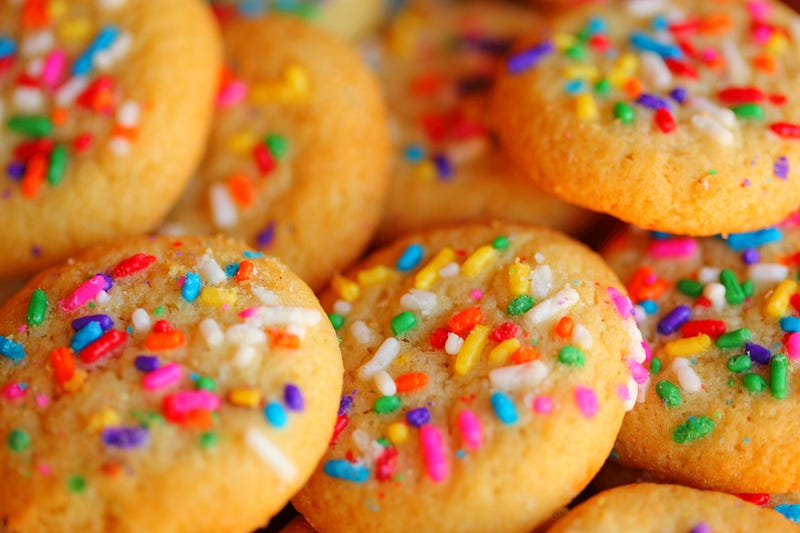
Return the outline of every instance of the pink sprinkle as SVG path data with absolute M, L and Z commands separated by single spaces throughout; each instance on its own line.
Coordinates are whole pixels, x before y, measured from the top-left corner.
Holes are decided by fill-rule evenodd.
M 440 482 L 447 478 L 449 474 L 449 470 L 444 449 L 442 434 L 438 428 L 429 424 L 423 424 L 420 429 L 420 442 L 424 462 L 428 476 L 435 482 Z
M 253 307 L 242 310 L 238 315 L 241 318 L 249 318 L 255 316 L 257 316 L 259 312 L 259 307 Z
M 598 411 L 598 402 L 596 394 L 593 389 L 588 387 L 579 386 L 575 388 L 574 394 L 576 402 L 583 415 L 587 418 L 593 417 Z
M 652 352 L 648 343 L 647 342 L 647 341 L 642 340 L 641 345 L 644 351 L 645 355 L 645 362 L 649 362 L 652 358 Z
M 217 98 L 217 106 L 220 108 L 225 108 L 230 107 L 238 103 L 244 99 L 247 93 L 248 88 L 246 84 L 239 80 L 234 80 L 229 83 L 220 89 Z
M 52 472 L 52 470 L 49 464 L 45 463 L 40 463 L 37 468 L 37 469 L 41 475 L 45 476 L 49 476 Z
M 633 307 L 630 299 L 620 293 L 615 287 L 609 286 L 607 289 L 607 293 L 614 303 L 620 316 L 626 318 L 633 316 Z
M 26 395 L 27 388 L 18 383 L 11 383 L 2 388 L 2 394 L 6 399 L 11 400 L 18 399 Z
M 787 357 L 792 359 L 796 359 L 800 358 L 800 333 L 796 332 L 789 335 L 786 343 L 787 349 Z
M 458 417 L 458 423 L 465 445 L 472 450 L 477 450 L 482 446 L 483 440 L 483 434 L 480 421 L 473 411 L 469 410 L 462 410 Z
M 171 399 L 171 408 L 176 412 L 181 413 L 185 413 L 197 410 L 216 411 L 219 407 L 220 401 L 218 396 L 210 392 L 203 390 L 197 391 L 179 391 L 169 396 Z
M 761 24 L 755 27 L 752 32 L 752 36 L 754 40 L 757 44 L 762 45 L 766 44 L 770 38 L 772 34 L 772 30 L 767 25 Z
M 550 396 L 544 395 L 536 396 L 533 402 L 533 410 L 537 413 L 543 415 L 547 415 L 551 413 L 554 408 L 554 404 L 553 400 Z
M 41 78 L 42 83 L 52 89 L 57 85 L 61 78 L 65 68 L 67 59 L 66 53 L 61 49 L 55 49 L 46 56 L 42 71 Z
M 674 237 L 665 239 L 656 239 L 651 242 L 648 248 L 648 254 L 657 259 L 674 259 L 692 257 L 697 252 L 697 243 L 692 237 Z
M 642 384 L 646 382 L 648 378 L 648 370 L 643 366 L 634 360 L 630 358 L 627 362 L 631 376 L 637 384 Z
M 27 329 L 27 324 L 22 324 L 18 329 L 18 330 L 20 333 L 24 333 Z
M 143 379 L 143 385 L 147 390 L 152 391 L 164 388 L 178 381 L 182 374 L 182 367 L 177 363 L 170 363 L 146 374 Z
M 49 405 L 50 401 L 50 399 L 48 395 L 42 394 L 36 394 L 35 399 L 36 403 L 39 408 L 45 408 Z
M 96 297 L 99 292 L 105 288 L 106 282 L 103 276 L 98 274 L 82 284 L 71 294 L 59 303 L 60 307 L 65 313 L 71 312 Z
M 758 21 L 763 21 L 767 20 L 770 16 L 771 10 L 770 5 L 766 2 L 759 0 L 752 0 L 747 2 L 746 7 L 752 18 Z
M 716 49 L 712 48 L 704 48 L 700 53 L 700 57 L 702 61 L 708 63 L 714 61 L 719 57 L 719 53 Z
M 470 297 L 474 300 L 480 300 L 483 296 L 483 291 L 479 289 L 475 289 L 470 292 Z
M 620 399 L 624 401 L 626 401 L 630 399 L 630 394 L 627 386 L 625 385 L 618 385 L 617 388 L 617 394 Z

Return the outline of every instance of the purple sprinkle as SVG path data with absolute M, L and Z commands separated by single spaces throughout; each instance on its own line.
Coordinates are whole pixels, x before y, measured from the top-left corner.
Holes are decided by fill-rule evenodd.
M 646 93 L 642 93 L 636 100 L 637 103 L 642 106 L 654 110 L 656 110 L 664 108 L 669 110 L 670 108 L 669 102 L 659 97 L 652 94 Z
M 691 308 L 685 305 L 681 305 L 674 308 L 659 321 L 657 328 L 659 333 L 666 335 L 673 334 L 677 329 L 691 318 Z
M 289 409 L 293 411 L 303 411 L 304 407 L 304 398 L 299 388 L 295 385 L 291 384 L 287 384 L 284 389 L 284 402 Z
M 102 314 L 98 314 L 96 315 L 90 315 L 78 318 L 72 321 L 71 326 L 74 331 L 78 331 L 87 325 L 92 322 L 96 322 L 100 325 L 101 329 L 105 332 L 113 327 L 113 320 L 108 315 Z
M 769 349 L 763 346 L 750 342 L 745 342 L 745 352 L 750 358 L 754 362 L 761 365 L 765 365 L 769 363 L 771 356 Z
M 511 74 L 519 74 L 535 66 L 546 56 L 553 52 L 555 48 L 552 42 L 548 41 L 534 46 L 519 53 L 513 55 L 508 59 L 507 64 L 508 69 Z
M 16 181 L 21 180 L 24 175 L 25 171 L 25 164 L 21 162 L 16 161 L 12 161 L 7 165 L 6 170 L 8 177 Z
M 453 168 L 451 163 L 449 159 L 446 154 L 440 153 L 434 154 L 433 160 L 435 164 L 439 178 L 444 181 L 449 181 L 453 176 Z
M 159 368 L 160 364 L 159 359 L 157 356 L 140 355 L 135 358 L 134 364 L 137 369 L 142 372 L 147 373 L 151 372 Z
M 700 522 L 694 526 L 691 530 L 691 533 L 712 533 L 712 529 L 711 529 L 710 525 L 705 522 Z
M 790 170 L 789 165 L 789 159 L 785 156 L 780 156 L 774 165 L 774 175 L 778 178 L 783 179 L 787 179 Z
M 270 221 L 265 228 L 265 229 L 258 233 L 256 240 L 259 248 L 265 248 L 269 246 L 273 243 L 275 236 L 275 221 Z
M 102 273 L 98 273 L 97 275 L 101 276 L 104 280 L 105 284 L 103 290 L 107 291 L 111 289 L 113 286 L 113 281 L 111 277 L 107 275 Z
M 743 251 L 742 255 L 742 259 L 745 264 L 750 265 L 754 264 L 759 262 L 760 258 L 760 255 L 757 249 L 750 248 Z
M 136 427 L 109 427 L 104 429 L 100 435 L 105 445 L 125 449 L 135 448 L 145 445 L 148 439 L 149 433 L 146 428 L 134 426 Z
M 349 410 L 352 406 L 353 402 L 353 395 L 342 395 L 338 412 L 338 416 L 342 416 L 346 415 Z
M 31 255 L 34 257 L 40 257 L 42 254 L 42 248 L 38 245 L 33 245 L 31 249 Z
M 671 98 L 679 104 L 683 104 L 687 99 L 688 95 L 687 90 L 683 87 L 677 87 L 672 90 L 669 94 Z
M 420 427 L 425 424 L 429 422 L 431 417 L 430 412 L 426 407 L 420 407 L 407 412 L 406 417 L 407 422 L 414 427 Z

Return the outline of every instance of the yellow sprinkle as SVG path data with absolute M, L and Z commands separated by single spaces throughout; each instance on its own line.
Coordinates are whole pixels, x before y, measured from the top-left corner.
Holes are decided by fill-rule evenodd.
M 530 282 L 529 278 L 531 269 L 529 264 L 520 262 L 519 258 L 515 258 L 514 264 L 508 266 L 508 276 L 509 288 L 514 296 L 530 293 Z
M 277 102 L 283 102 L 294 103 L 305 100 L 311 92 L 310 82 L 307 70 L 303 67 L 298 65 L 291 65 L 284 70 L 281 79 L 251 84 L 249 94 L 249 99 L 252 103 L 259 104 L 267 104 Z
M 358 284 L 341 275 L 337 274 L 332 278 L 331 285 L 332 289 L 343 299 L 348 302 L 354 302 L 360 296 L 360 288 Z
M 63 0 L 53 0 L 48 4 L 47 10 L 51 18 L 56 19 L 60 18 L 65 15 L 68 10 L 68 3 Z
M 614 66 L 607 76 L 607 78 L 611 85 L 615 87 L 619 87 L 623 85 L 627 79 L 634 75 L 638 67 L 638 60 L 635 55 L 628 53 L 624 54 L 616 61 Z
M 776 286 L 765 307 L 765 312 L 770 316 L 776 318 L 780 318 L 786 315 L 790 302 L 790 298 L 798 291 L 798 282 L 788 279 L 782 281 Z
M 455 257 L 455 253 L 450 247 L 445 247 L 438 252 L 415 276 L 415 288 L 425 290 L 429 288 L 434 283 L 438 277 L 438 272 L 446 265 L 453 261 Z
M 230 136 L 227 140 L 227 146 L 228 150 L 238 155 L 243 155 L 250 154 L 257 141 L 256 137 L 249 131 L 241 131 Z
M 243 389 L 235 389 L 229 392 L 228 397 L 229 402 L 237 406 L 254 408 L 259 406 L 262 398 L 262 395 L 260 391 L 255 389 Z
M 491 362 L 496 363 L 504 364 L 508 357 L 520 348 L 520 342 L 515 338 L 511 338 L 502 342 L 490 351 L 489 358 Z
M 576 112 L 579 118 L 586 121 L 596 120 L 598 116 L 598 113 L 594 98 L 591 94 L 588 93 L 578 94 L 575 100 L 576 108 Z
M 202 289 L 198 299 L 200 303 L 210 306 L 216 306 L 231 305 L 235 304 L 238 299 L 237 295 L 233 290 L 220 288 L 211 286 L 207 286 Z
M 437 169 L 435 165 L 432 161 L 428 160 L 424 160 L 414 165 L 414 174 L 416 178 L 422 181 L 430 182 L 436 179 L 437 173 Z
M 489 327 L 481 324 L 474 326 L 465 340 L 456 357 L 454 368 L 455 373 L 459 375 L 465 375 L 474 367 L 487 341 L 489 331 Z
M 62 385 L 62 388 L 66 391 L 71 393 L 80 390 L 83 386 L 86 381 L 87 377 L 87 372 L 77 368 L 71 379 L 67 382 Z
M 773 34 L 767 42 L 765 46 L 765 51 L 768 55 L 775 56 L 779 56 L 784 54 L 787 50 L 788 42 L 786 38 L 782 33 L 774 32 Z
M 391 269 L 383 265 L 379 265 L 363 270 L 358 272 L 357 277 L 358 284 L 362 286 L 367 285 L 372 285 L 384 282 L 385 281 L 390 278 L 391 273 Z
M 57 31 L 60 38 L 69 42 L 76 42 L 88 40 L 93 30 L 93 26 L 89 18 L 71 18 L 63 20 L 58 26 Z
M 468 257 L 462 265 L 461 272 L 464 276 L 475 276 L 489 264 L 496 256 L 496 250 L 490 245 L 485 245 L 480 247 Z
M 387 431 L 389 440 L 394 444 L 402 444 L 407 440 L 409 431 L 408 430 L 408 426 L 404 423 L 400 422 L 396 422 L 389 425 Z
M 296 98 L 305 97 L 310 91 L 310 85 L 308 71 L 303 67 L 299 65 L 290 65 L 284 73 L 286 83 L 290 96 Z
M 681 357 L 699 353 L 710 347 L 711 343 L 711 338 L 705 334 L 701 334 L 692 337 L 674 340 L 665 344 L 664 349 L 666 354 L 672 357 Z
M 558 33 L 553 36 L 553 43 L 557 50 L 561 51 L 565 50 L 571 46 L 575 44 L 576 40 L 574 36 L 568 33 Z
M 597 80 L 600 74 L 599 70 L 595 65 L 585 64 L 574 64 L 567 66 L 564 70 L 564 76 L 569 79 L 583 79 L 591 82 Z
M 416 38 L 419 34 L 419 28 L 422 22 L 416 14 L 404 10 L 395 17 L 389 29 L 389 46 L 392 55 L 400 59 L 408 59 L 412 55 Z
M 119 425 L 120 419 L 118 413 L 113 409 L 106 407 L 99 411 L 92 414 L 87 424 L 87 431 L 94 433 L 101 431 L 107 427 Z

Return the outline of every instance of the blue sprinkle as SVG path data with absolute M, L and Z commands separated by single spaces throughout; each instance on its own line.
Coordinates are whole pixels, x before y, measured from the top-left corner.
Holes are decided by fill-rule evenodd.
M 755 248 L 770 243 L 782 240 L 782 232 L 777 228 L 772 227 L 751 232 L 730 234 L 726 240 L 730 248 L 735 251 L 742 251 L 749 248 Z
M 239 15 L 245 18 L 255 18 L 267 13 L 267 6 L 264 0 L 243 0 L 238 3 L 237 9 Z
M 268 403 L 264 409 L 264 415 L 270 424 L 277 428 L 282 428 L 286 426 L 288 421 L 287 413 L 281 404 L 275 401 Z
M 421 161 L 425 158 L 425 150 L 423 146 L 417 145 L 410 145 L 405 148 L 404 153 L 404 157 L 408 162 L 413 163 L 417 163 Z
M 425 424 L 429 422 L 431 417 L 430 412 L 427 408 L 423 407 L 411 410 L 406 413 L 406 419 L 409 424 L 414 427 L 418 428 Z
M 80 330 L 90 323 L 94 322 L 98 323 L 104 332 L 112 328 L 113 326 L 113 320 L 108 315 L 102 314 L 95 315 L 90 315 L 78 318 L 72 321 L 71 326 L 74 332 Z
M 459 449 L 455 454 L 457 459 L 462 459 L 466 457 L 466 451 L 462 449 Z
M 661 240 L 666 239 L 672 238 L 673 236 L 671 233 L 659 231 L 652 231 L 650 234 L 652 238 Z
M 576 95 L 584 92 L 586 87 L 585 82 L 580 79 L 568 80 L 564 88 L 565 92 L 571 95 Z
M 231 278 L 229 277 L 233 277 L 238 273 L 239 267 L 239 263 L 234 262 L 225 266 L 224 270 L 226 277 Z
M 409 271 L 418 266 L 422 259 L 425 250 L 420 245 L 415 243 L 408 246 L 401 255 L 396 264 L 397 270 L 404 271 Z
M 348 461 L 344 460 L 328 460 L 324 466 L 324 472 L 329 476 L 338 479 L 359 483 L 363 483 L 367 481 L 369 477 L 369 471 L 366 467 L 352 464 Z
M 14 41 L 8 38 L 0 37 L 0 58 L 3 58 L 12 55 L 16 52 L 16 45 Z
M 800 523 L 800 504 L 781 504 L 774 507 L 774 510 L 778 512 L 784 516 L 792 522 L 796 523 Z
M 453 167 L 447 155 L 443 153 L 438 153 L 433 156 L 433 161 L 436 167 L 439 179 L 445 181 L 449 181 L 453 176 Z
M 101 434 L 101 438 L 106 446 L 115 447 L 125 449 L 140 447 L 146 444 L 149 436 L 148 428 L 135 426 L 137 427 L 108 427 L 103 430 Z
M 504 424 L 509 425 L 514 424 L 518 419 L 518 415 L 515 407 L 511 399 L 505 394 L 501 392 L 494 392 L 491 397 L 491 403 L 495 414 Z
M 640 32 L 634 32 L 630 38 L 630 44 L 642 51 L 649 51 L 658 54 L 663 58 L 681 59 L 685 56 L 679 46 L 661 43 L 648 35 Z
M 652 315 L 658 312 L 658 304 L 653 300 L 650 299 L 639 302 L 639 304 L 648 315 Z
M 200 293 L 202 284 L 199 275 L 193 272 L 188 272 L 185 277 L 184 282 L 181 288 L 181 296 L 188 302 L 194 302 L 198 297 Z
M 800 318 L 791 316 L 782 317 L 779 321 L 779 324 L 782 330 L 785 332 L 791 333 L 800 332 Z
M 780 156 L 774 165 L 774 174 L 777 178 L 787 180 L 790 169 L 789 166 L 789 159 L 785 156 Z
M 79 352 L 87 346 L 102 336 L 103 332 L 102 328 L 98 322 L 92 321 L 87 324 L 73 335 L 70 341 L 70 347 L 74 352 Z
M 664 335 L 668 335 L 674 333 L 677 329 L 691 318 L 691 308 L 685 305 L 679 305 L 666 314 L 659 322 L 657 326 L 658 332 Z
M 683 87 L 677 87 L 668 93 L 672 99 L 679 104 L 683 104 L 687 100 L 688 96 L 687 90 Z
M 259 259 L 264 257 L 264 255 L 262 252 L 254 251 L 245 251 L 244 254 L 245 257 L 251 259 L 255 258 Z
M 657 96 L 652 94 L 647 93 L 643 93 L 636 99 L 636 103 L 642 106 L 653 110 L 664 109 L 668 110 L 672 108 L 671 107 L 668 101 Z
M 654 17 L 651 23 L 651 26 L 654 31 L 660 31 L 668 29 L 669 23 L 666 17 L 662 15 Z
M 8 177 L 18 182 L 24 175 L 26 169 L 26 165 L 22 162 L 12 161 L 7 165 L 6 170 Z
M 135 358 L 134 362 L 134 366 L 141 372 L 148 373 L 153 371 L 159 368 L 160 364 L 159 358 L 156 356 L 140 355 Z
M 76 76 L 86 75 L 91 71 L 93 64 L 94 57 L 97 53 L 110 47 L 116 40 L 119 34 L 119 29 L 113 25 L 109 25 L 102 28 L 95 38 L 86 49 L 76 60 L 72 68 L 72 74 Z
M 529 69 L 534 67 L 545 57 L 553 52 L 555 48 L 552 42 L 548 41 L 534 46 L 521 52 L 511 56 L 507 61 L 507 68 L 511 74 L 519 74 Z
M 590 19 L 587 24 L 586 28 L 591 35 L 599 33 L 603 33 L 607 30 L 607 25 L 605 19 L 595 16 Z

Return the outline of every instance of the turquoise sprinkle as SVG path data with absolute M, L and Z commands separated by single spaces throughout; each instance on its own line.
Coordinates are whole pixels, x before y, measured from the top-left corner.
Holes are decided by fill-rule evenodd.
M 398 260 L 396 266 L 397 270 L 404 271 L 409 271 L 415 268 L 421 261 L 425 250 L 418 244 L 410 244 L 404 251 Z
M 112 25 L 108 25 L 101 29 L 95 38 L 81 55 L 73 62 L 72 73 L 75 77 L 87 74 L 92 70 L 94 57 L 97 53 L 110 47 L 116 40 L 120 32 L 118 28 Z
M 504 424 L 509 425 L 514 424 L 518 419 L 518 414 L 512 400 L 505 394 L 501 392 L 495 392 L 491 397 L 491 403 L 495 414 Z
M 239 263 L 232 263 L 227 265 L 226 265 L 224 269 L 225 274 L 227 278 L 233 277 L 238 273 L 239 269 Z
M 630 38 L 630 44 L 642 51 L 649 51 L 657 54 L 666 59 L 681 59 L 685 56 L 679 46 L 662 43 L 658 41 L 646 34 L 639 32 L 634 32 Z
M 573 80 L 568 80 L 565 85 L 564 89 L 567 94 L 574 95 L 580 94 L 584 92 L 586 88 L 584 80 L 579 79 L 575 79 Z
M 16 364 L 26 357 L 24 349 L 22 345 L 3 336 L 0 336 L 0 355 L 12 360 Z
M 784 516 L 792 522 L 796 523 L 800 523 L 800 504 L 781 504 L 774 507 L 774 510 L 778 512 Z
M 782 330 L 789 333 L 800 332 L 800 318 L 791 316 L 782 317 L 779 321 L 779 324 Z
M 656 302 L 650 299 L 639 302 L 639 306 L 640 305 L 647 315 L 652 315 L 658 312 L 658 306 Z
M 732 234 L 728 236 L 727 241 L 730 248 L 735 251 L 743 251 L 750 248 L 756 248 L 774 242 L 782 240 L 782 231 L 773 227 L 751 232 Z
M 181 291 L 182 297 L 188 302 L 194 302 L 200 294 L 202 283 L 198 274 L 193 272 L 186 273 L 186 275 Z
M 255 251 L 245 251 L 244 254 L 245 257 L 251 259 L 255 258 L 258 259 L 265 257 L 263 256 L 265 255 L 261 252 Z
M 70 347 L 74 352 L 79 352 L 103 335 L 103 331 L 98 321 L 91 321 L 73 335 L 70 341 Z
M 286 426 L 288 422 L 288 417 L 286 411 L 280 403 L 274 401 L 269 403 L 268 403 L 264 409 L 264 415 L 269 423 L 276 428 L 282 428 Z
M 404 158 L 410 163 L 417 163 L 421 161 L 425 158 L 425 150 L 423 146 L 417 145 L 410 145 L 405 148 L 404 153 Z
M 355 465 L 346 460 L 328 460 L 324 466 L 324 472 L 329 476 L 334 478 L 357 483 L 363 483 L 367 481 L 369 477 L 369 471 L 366 467 Z

